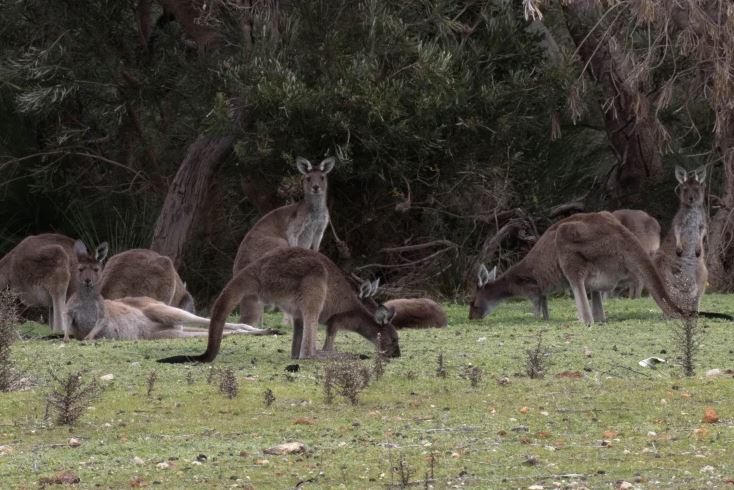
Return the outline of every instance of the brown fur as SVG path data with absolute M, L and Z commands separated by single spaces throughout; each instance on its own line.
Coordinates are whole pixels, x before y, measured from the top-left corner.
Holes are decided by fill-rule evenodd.
M 707 231 L 707 214 L 704 208 L 705 186 L 705 168 L 702 167 L 689 174 L 678 166 L 675 173 L 680 185 L 678 193 L 680 204 L 669 231 L 655 258 L 655 263 L 669 287 L 672 298 L 686 309 L 698 311 L 700 300 L 704 292 L 708 274 L 705 259 L 704 241 Z
M 632 232 L 639 241 L 645 251 L 652 257 L 660 246 L 660 225 L 658 221 L 647 213 L 641 210 L 625 209 L 622 209 L 612 212 L 613 216 L 619 220 L 622 224 Z M 640 298 L 642 293 L 643 285 L 642 280 L 632 278 L 625 282 L 629 287 L 629 298 Z
M 656 302 L 666 315 L 680 316 L 685 313 L 671 300 L 661 278 L 648 255 L 633 234 L 608 212 L 595 213 L 580 213 L 567 218 L 551 226 L 541 237 L 525 258 L 497 279 L 488 281 L 478 289 L 470 306 L 470 318 L 475 319 L 481 318 L 506 299 L 516 296 L 528 297 L 535 302 L 541 302 L 546 295 L 569 284 L 575 297 L 579 320 L 588 325 L 605 320 L 600 291 L 610 291 L 620 280 L 630 277 L 641 277 Z M 592 292 L 593 316 L 586 294 L 587 287 Z
M 131 249 L 111 257 L 104 268 L 101 279 L 100 292 L 105 299 L 117 299 L 127 297 L 144 296 L 193 313 L 194 309 L 193 299 L 187 289 L 169 257 L 163 256 L 152 250 L 144 249 Z
M 328 207 L 326 203 L 327 189 L 327 175 L 333 167 L 334 162 L 333 158 L 322 161 L 319 165 L 313 166 L 306 160 L 299 157 L 296 164 L 303 176 L 304 199 L 300 202 L 280 207 L 268 213 L 259 220 L 244 237 L 238 249 L 233 268 L 233 275 L 263 256 L 279 248 L 300 247 L 318 251 L 323 234 L 329 221 Z M 240 308 L 240 322 L 252 324 L 261 324 L 263 305 L 250 303 L 248 298 L 243 298 Z
M 70 334 L 78 339 L 92 340 L 96 338 L 104 338 L 122 340 L 137 340 L 171 338 L 179 338 L 208 335 L 208 330 L 187 328 L 183 325 L 209 326 L 209 319 L 201 317 L 147 297 L 132 297 L 115 300 L 104 299 L 100 293 L 100 286 L 103 260 L 106 255 L 106 243 L 98 246 L 94 257 L 88 254 L 86 248 L 82 242 L 77 241 L 74 247 L 78 265 L 77 273 L 79 284 L 78 290 L 69 300 L 67 314 Z M 242 334 L 257 335 L 269 334 L 273 331 L 257 329 L 248 325 L 226 324 L 224 327 Z
M 447 326 L 447 316 L 440 304 L 428 298 L 402 298 L 385 301 L 384 306 L 395 309 L 395 315 L 392 321 L 396 328 L 400 329 L 405 328 L 422 328 L 443 327 Z
M 66 300 L 76 289 L 76 283 L 73 279 L 72 270 L 76 269 L 76 257 L 73 251 L 74 240 L 61 234 L 42 234 L 27 237 L 0 260 L 0 289 L 10 286 L 19 296 L 23 303 L 29 306 L 49 307 L 49 322 L 54 332 L 62 332 L 68 340 L 68 327 L 65 321 Z
M 216 358 L 221 344 L 222 325 L 229 314 L 243 298 L 255 302 L 274 304 L 294 317 L 294 331 L 291 356 L 299 359 L 324 357 L 316 348 L 316 331 L 318 323 L 325 324 L 329 330 L 347 329 L 356 332 L 376 344 L 388 356 L 395 357 L 400 355 L 397 332 L 390 322 L 391 316 L 386 308 L 380 308 L 373 314 L 362 304 L 341 270 L 330 260 L 320 253 L 302 248 L 293 247 L 276 250 L 244 268 L 227 284 L 214 304 L 209 332 L 209 342 L 205 353 L 199 356 L 177 356 L 161 360 L 161 362 L 211 362 Z

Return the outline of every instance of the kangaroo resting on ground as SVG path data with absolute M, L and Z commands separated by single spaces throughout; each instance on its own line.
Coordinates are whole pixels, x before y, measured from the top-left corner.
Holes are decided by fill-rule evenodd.
M 49 324 L 54 332 L 61 332 L 68 341 L 69 336 L 65 313 L 67 299 L 76 289 L 76 281 L 73 272 L 77 265 L 76 256 L 73 252 L 74 240 L 64 235 L 47 233 L 27 237 L 0 260 L 0 290 L 9 287 L 18 294 L 22 302 L 29 306 L 49 307 Z
M 210 320 L 146 297 L 133 297 L 116 300 L 103 299 L 99 290 L 102 264 L 108 249 L 106 242 L 98 246 L 93 257 L 89 255 L 86 247 L 80 240 L 73 245 L 78 264 L 78 275 L 79 287 L 68 303 L 67 314 L 70 334 L 79 339 L 92 340 L 96 338 L 104 338 L 124 340 L 176 338 L 207 336 L 208 330 L 186 328 L 182 325 L 208 326 Z M 226 324 L 225 326 L 237 333 L 249 335 L 263 335 L 275 333 L 271 330 L 261 330 L 248 325 Z
M 612 211 L 613 216 L 617 219 L 636 236 L 645 251 L 652 258 L 660 246 L 660 225 L 658 221 L 647 213 L 641 210 L 625 209 Z M 638 278 L 631 278 L 631 280 L 623 282 L 629 285 L 629 298 L 640 298 L 643 287 L 643 282 Z
M 102 296 L 107 299 L 118 299 L 128 297 L 148 297 L 178 308 L 194 313 L 195 309 L 193 297 L 186 289 L 185 285 L 175 268 L 170 258 L 163 256 L 152 250 L 146 249 L 131 249 L 110 257 L 104 268 L 100 281 L 100 291 Z
M 339 268 L 328 258 L 317 252 L 301 248 L 280 248 L 244 268 L 227 284 L 214 304 L 209 332 L 209 339 L 206 351 L 200 356 L 176 356 L 159 360 L 168 363 L 195 362 L 210 362 L 215 359 L 220 348 L 223 324 L 229 314 L 241 300 L 247 299 L 253 302 L 272 303 L 294 317 L 294 327 L 291 356 L 298 359 L 332 357 L 327 353 L 317 351 L 316 340 L 317 324 L 325 324 L 330 331 L 342 329 L 354 331 L 376 344 L 382 353 L 390 358 L 400 356 L 397 332 L 391 322 L 392 312 L 381 305 L 373 314 L 364 306 Z
M 329 214 L 327 204 L 327 174 L 334 168 L 335 158 L 331 157 L 314 166 L 306 158 L 298 157 L 295 164 L 302 176 L 304 197 L 302 201 L 274 209 L 262 217 L 245 236 L 238 249 L 233 268 L 233 276 L 256 260 L 277 248 L 298 247 L 318 251 L 325 230 L 329 221 Z M 250 302 L 251 298 L 244 297 L 240 306 L 240 322 L 256 325 L 261 323 L 262 305 Z
M 679 307 L 669 296 L 662 279 L 648 255 L 633 234 L 608 212 L 594 213 L 579 213 L 552 225 L 523 259 L 497 278 L 496 267 L 490 272 L 483 265 L 479 272 L 478 288 L 470 306 L 469 319 L 481 319 L 505 300 L 512 297 L 521 296 L 531 299 L 543 313 L 544 319 L 548 318 L 545 296 L 569 284 L 573 292 L 580 321 L 588 326 L 605 319 L 600 292 L 610 290 L 621 280 L 630 277 L 641 277 L 654 300 L 667 316 L 678 317 L 690 314 Z M 591 290 L 593 311 L 590 307 L 586 292 L 587 288 Z

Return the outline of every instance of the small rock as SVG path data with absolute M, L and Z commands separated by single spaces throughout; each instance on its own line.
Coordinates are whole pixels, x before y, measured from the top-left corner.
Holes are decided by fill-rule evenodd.
M 264 466 L 269 464 L 269 461 L 266 459 L 257 459 L 255 462 L 256 465 L 260 466 Z
M 715 368 L 716 369 L 712 369 L 706 372 L 706 377 L 716 377 L 721 375 L 722 373 L 721 369 Z
M 498 384 L 504 386 L 510 384 L 510 379 L 506 376 L 501 376 L 497 381 Z
M 539 484 L 534 484 L 526 488 L 529 490 L 543 490 L 544 488 L 544 486 Z
M 136 455 L 133 459 L 133 463 L 137 465 L 144 465 L 145 463 L 145 461 L 141 458 L 137 456 Z
M 39 485 L 43 487 L 51 485 L 57 485 L 76 484 L 80 482 L 80 478 L 76 475 L 70 471 L 62 471 L 53 475 L 55 476 L 41 478 L 39 481 Z
M 712 473 L 716 470 L 715 469 L 714 467 L 710 465 L 705 465 L 707 466 L 702 467 L 700 471 L 703 473 Z
M 299 442 L 292 442 L 278 445 L 264 450 L 264 454 L 275 455 L 282 455 L 287 454 L 300 453 L 304 452 L 306 448 L 304 444 Z
M 632 483 L 625 481 L 621 481 L 623 482 L 620 482 L 617 488 L 621 490 L 628 490 L 633 488 L 633 487 Z
M 78 447 L 81 445 L 81 441 L 77 438 L 76 438 L 73 437 L 68 440 L 68 445 L 71 447 Z
M 590 358 L 593 356 L 593 352 L 586 346 L 584 346 L 582 351 L 584 356 L 588 358 Z
M 477 342 L 482 343 L 480 342 L 484 342 L 486 341 L 486 337 L 479 337 L 477 340 Z
M 10 454 L 13 452 L 13 448 L 11 446 L 5 445 L 0 445 L 0 456 L 2 456 Z
M 114 374 L 110 373 L 108 374 L 106 374 L 100 377 L 99 379 L 105 381 L 110 381 L 114 379 Z
M 196 459 L 197 461 L 202 463 L 207 461 L 208 459 L 208 457 L 204 454 L 199 454 Z
M 654 431 L 648 431 L 647 436 L 649 437 L 653 437 L 657 436 L 657 433 Z
M 160 469 L 167 469 L 170 467 L 169 463 L 164 461 L 157 464 L 156 465 L 157 468 Z

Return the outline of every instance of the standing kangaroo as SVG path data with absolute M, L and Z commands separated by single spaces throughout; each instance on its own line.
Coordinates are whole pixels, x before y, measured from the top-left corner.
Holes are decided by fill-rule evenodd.
M 176 356 L 159 360 L 168 363 L 195 362 L 212 362 L 220 350 L 223 323 L 229 314 L 241 300 L 248 299 L 253 302 L 272 303 L 294 317 L 294 329 L 291 351 L 292 358 L 299 359 L 330 357 L 330 354 L 317 351 L 316 342 L 316 332 L 318 323 L 325 324 L 330 331 L 344 329 L 356 332 L 377 345 L 381 352 L 390 357 L 400 356 L 397 332 L 391 322 L 392 312 L 381 305 L 373 314 L 364 306 L 339 268 L 325 256 L 315 251 L 299 248 L 281 248 L 259 259 L 238 272 L 225 287 L 214 304 L 209 332 L 209 339 L 206 351 L 198 356 Z
M 689 173 L 680 167 L 675 167 L 675 175 L 679 185 L 678 195 L 680 203 L 679 208 L 672 222 L 672 226 L 655 258 L 656 264 L 666 282 L 669 286 L 671 297 L 684 308 L 694 311 L 698 311 L 700 300 L 704 292 L 708 273 L 705 263 L 704 241 L 707 231 L 707 216 L 704 206 L 706 168 L 702 167 Z
M 93 257 L 89 255 L 86 247 L 80 240 L 73 245 L 78 265 L 77 273 L 79 285 L 77 292 L 68 300 L 67 319 L 70 334 L 78 339 L 91 340 L 98 338 L 125 340 L 178 338 L 208 336 L 208 331 L 203 329 L 184 328 L 183 325 L 209 326 L 209 320 L 147 297 L 130 297 L 117 300 L 104 299 L 100 293 L 100 283 L 102 263 L 107 254 L 108 248 L 106 242 L 98 246 Z M 222 326 L 241 334 L 252 335 L 266 335 L 274 332 L 238 324 L 226 324 Z
M 194 313 L 195 309 L 193 298 L 186 288 L 184 283 L 175 268 L 170 258 L 163 256 L 152 250 L 146 249 L 131 249 L 113 256 L 108 260 L 102 272 L 100 283 L 100 291 L 102 296 L 107 299 L 118 299 L 128 297 L 146 296 L 175 307 Z
M 469 319 L 481 319 L 505 300 L 517 296 L 523 296 L 532 300 L 542 312 L 544 319 L 548 318 L 546 295 L 569 285 L 573 292 L 580 322 L 590 326 L 605 319 L 600 292 L 610 290 L 621 280 L 630 277 L 641 277 L 659 307 L 668 316 L 682 316 L 686 313 L 672 301 L 659 274 L 650 258 L 633 234 L 608 212 L 593 213 L 579 213 L 552 225 L 523 259 L 497 278 L 496 267 L 490 272 L 483 265 L 480 269 L 478 279 L 478 289 L 470 305 Z M 587 287 L 591 290 L 593 311 L 590 307 L 586 292 Z
M 58 234 L 42 234 L 27 237 L 0 260 L 0 290 L 10 286 L 19 296 L 22 302 L 29 306 L 49 307 L 49 324 L 54 332 L 64 333 L 64 339 L 68 340 L 69 336 L 65 313 L 67 299 L 76 289 L 76 282 L 72 272 L 77 267 L 76 256 L 73 252 L 74 239 Z
M 318 251 L 324 233 L 329 221 L 329 214 L 327 204 L 327 174 L 333 169 L 335 162 L 334 157 L 327 158 L 314 167 L 306 158 L 298 157 L 296 161 L 297 168 L 302 175 L 304 197 L 302 201 L 274 209 L 260 219 L 245 236 L 240 245 L 234 262 L 233 276 L 264 255 L 278 248 L 297 247 Z M 240 322 L 260 325 L 263 309 L 261 304 L 251 302 L 252 298 L 244 297 L 240 306 Z
M 652 258 L 660 246 L 660 225 L 658 221 L 647 213 L 641 210 L 625 209 L 621 209 L 612 212 L 613 216 L 618 219 L 621 223 L 633 233 L 649 256 Z M 629 285 L 629 298 L 640 298 L 642 293 L 643 285 L 642 281 L 638 278 L 632 278 L 625 283 Z

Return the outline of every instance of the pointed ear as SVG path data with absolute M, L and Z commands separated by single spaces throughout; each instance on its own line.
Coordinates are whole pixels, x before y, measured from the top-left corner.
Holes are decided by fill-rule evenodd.
M 365 298 L 370 296 L 371 288 L 371 283 L 369 280 L 365 280 L 360 284 L 359 291 L 359 298 Z
M 383 304 L 379 305 L 374 314 L 374 319 L 378 324 L 382 325 L 386 325 L 390 323 L 394 317 L 396 313 L 395 309 L 391 307 L 387 307 Z
M 375 295 L 378 292 L 379 288 L 380 279 L 378 277 L 377 279 L 371 282 L 370 288 L 371 288 L 369 296 L 371 297 Z
M 328 174 L 334 167 L 335 163 L 335 159 L 333 156 L 324 160 L 319 164 L 319 168 L 324 174 Z
M 88 255 L 88 251 L 86 245 L 80 240 L 76 240 L 73 247 L 74 253 L 76 254 L 77 258 Z
M 675 170 L 675 176 L 677 181 L 681 184 L 683 184 L 687 179 L 687 171 L 681 167 L 676 165 Z
M 483 263 L 481 265 L 478 274 L 478 287 L 482 287 L 487 284 L 487 283 L 496 279 L 496 265 L 490 272 Z
M 309 160 L 299 156 L 296 160 L 296 166 L 300 173 L 304 174 L 304 175 L 308 173 L 312 170 L 312 166 Z
M 706 177 L 707 171 L 705 166 L 700 167 L 694 171 L 694 177 L 696 181 L 700 183 L 704 183 Z
M 107 256 L 109 249 L 108 243 L 106 242 L 101 242 L 103 243 L 99 244 L 95 251 L 95 259 L 99 262 L 103 262 Z

